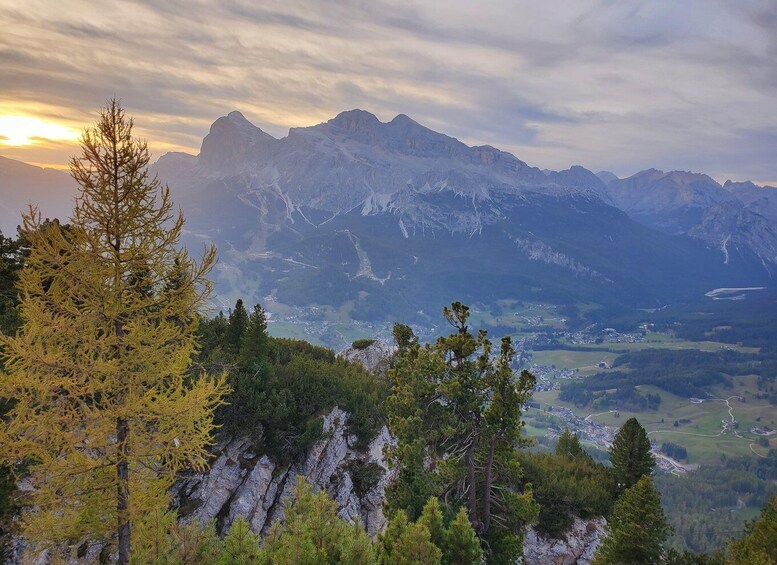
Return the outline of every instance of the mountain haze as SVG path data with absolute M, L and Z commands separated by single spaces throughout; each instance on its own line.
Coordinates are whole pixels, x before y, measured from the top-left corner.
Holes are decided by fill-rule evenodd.
M 76 189 L 75 181 L 67 173 L 53 169 L 44 169 L 0 156 L 0 230 L 6 235 L 15 235 L 17 226 L 21 224 L 21 214 L 31 204 L 39 205 L 43 217 L 56 218 L 68 218 L 72 211 Z
M 510 298 L 572 303 L 583 301 L 655 306 L 669 301 L 699 296 L 714 286 L 767 285 L 777 260 L 777 236 L 771 221 L 748 210 L 737 197 L 705 175 L 646 171 L 628 179 L 593 173 L 578 165 L 564 171 L 543 171 L 491 146 L 470 147 L 453 138 L 433 131 L 402 114 L 385 123 L 364 110 L 350 110 L 320 125 L 291 129 L 287 137 L 275 139 L 235 111 L 215 121 L 198 155 L 167 154 L 155 166 L 187 214 L 190 241 L 212 240 L 220 247 L 219 288 L 224 295 L 250 295 L 289 304 L 349 304 L 354 318 L 374 319 L 433 310 L 455 298 L 487 302 Z
M 193 248 L 210 241 L 218 245 L 220 261 L 215 274 L 219 296 L 227 303 L 237 297 L 300 306 L 315 304 L 344 306 L 354 319 L 420 318 L 455 299 L 486 303 L 503 299 L 538 300 L 564 304 L 586 302 L 651 308 L 675 301 L 696 299 L 716 287 L 769 286 L 777 265 L 777 189 L 729 181 L 723 186 L 704 174 L 649 169 L 622 180 L 606 170 L 596 174 L 578 165 L 557 173 L 530 166 L 513 155 L 490 146 L 470 146 L 428 128 L 401 114 L 385 124 L 368 111 L 350 110 L 316 126 L 292 128 L 284 139 L 273 138 L 236 111 L 214 121 L 197 157 L 183 153 L 164 154 L 152 168 L 172 188 L 174 200 L 187 214 L 186 243 Z M 68 217 L 75 185 L 67 174 L 0 158 L 0 229 L 11 234 L 27 201 L 42 201 L 44 216 Z

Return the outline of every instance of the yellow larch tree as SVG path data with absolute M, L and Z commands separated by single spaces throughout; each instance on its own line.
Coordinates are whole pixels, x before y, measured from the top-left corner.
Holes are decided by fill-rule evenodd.
M 6 372 L 0 376 L 0 397 L 13 400 L 0 433 L 0 461 L 25 466 L 31 488 L 27 509 L 22 518 L 25 536 L 43 542 L 116 537 L 120 564 L 130 562 L 131 526 L 153 510 L 168 507 L 168 489 L 182 468 L 203 469 L 214 426 L 213 413 L 227 391 L 223 377 L 192 376 L 189 363 L 197 349 L 197 312 L 212 289 L 206 277 L 215 262 L 215 248 L 207 248 L 199 263 L 178 247 L 184 221 L 181 212 L 175 213 L 168 189 L 147 171 L 150 158 L 146 143 L 132 136 L 133 123 L 116 99 L 108 101 L 94 127 L 84 130 L 80 157 L 71 160 L 71 174 L 81 188 L 69 226 L 42 222 L 35 209 L 24 215 L 24 227 L 31 251 L 19 283 L 23 324 L 16 336 L 0 336 Z

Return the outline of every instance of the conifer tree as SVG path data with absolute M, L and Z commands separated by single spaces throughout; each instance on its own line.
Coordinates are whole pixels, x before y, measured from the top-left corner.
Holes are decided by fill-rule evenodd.
M 565 428 L 560 437 L 556 446 L 555 451 L 556 454 L 574 458 L 587 456 L 587 454 L 580 444 L 577 434 L 572 433 L 568 428 Z
M 437 496 L 451 504 L 465 506 L 474 531 L 491 547 L 500 547 L 501 557 L 495 551 L 489 553 L 489 559 L 511 559 L 510 553 L 519 553 L 524 525 L 536 516 L 537 508 L 533 502 L 530 489 L 521 489 L 521 470 L 515 450 L 527 441 L 521 437 L 523 408 L 534 387 L 534 378 L 527 370 L 516 376 L 511 367 L 515 353 L 509 337 L 503 338 L 498 355 L 492 355 L 493 345 L 483 330 L 473 335 L 468 326 L 469 308 L 459 302 L 455 302 L 442 313 L 454 330 L 452 334 L 422 347 L 407 326 L 394 326 L 399 350 L 388 376 L 393 389 L 388 401 L 389 426 L 398 439 L 397 446 L 389 452 L 398 470 L 398 480 L 387 491 L 389 511 L 403 509 L 413 518 L 418 517 L 429 496 Z
M 616 502 L 608 519 L 607 534 L 596 552 L 593 565 L 617 565 L 621 564 L 640 565 L 651 565 L 660 563 L 664 554 L 663 545 L 670 532 L 661 504 L 660 495 L 653 486 L 649 475 L 643 475 L 633 487 L 628 488 Z
M 267 325 L 265 313 L 261 306 L 257 304 L 248 316 L 246 325 L 239 342 L 239 353 L 241 364 L 246 367 L 266 361 L 269 355 L 269 337 L 267 333 Z
M 481 563 L 482 553 L 480 542 L 469 521 L 466 511 L 462 507 L 444 532 L 444 542 L 442 546 L 443 552 L 443 562 L 452 565 L 476 565 Z
M 728 562 L 732 565 L 772 565 L 777 563 L 777 494 L 774 494 L 763 508 L 759 517 L 747 525 L 743 538 L 730 543 L 730 553 Z
M 430 533 L 430 538 L 433 543 L 442 548 L 445 542 L 444 535 L 445 532 L 443 516 L 439 501 L 436 497 L 431 497 L 424 507 L 417 522 L 426 526 Z
M 27 462 L 32 486 L 29 511 L 24 515 L 25 536 L 46 541 L 117 536 L 119 564 L 129 563 L 131 525 L 168 504 L 167 490 L 182 467 L 204 469 L 211 436 L 213 411 L 226 391 L 223 379 L 189 378 L 188 369 L 197 345 L 195 335 L 198 319 L 196 313 L 211 289 L 206 277 L 215 260 L 215 248 L 207 249 L 199 264 L 177 247 L 184 221 L 182 215 L 174 213 L 169 191 L 146 171 L 150 158 L 146 143 L 132 136 L 133 123 L 116 100 L 110 100 L 94 127 L 83 132 L 81 156 L 71 160 L 71 172 L 80 189 L 69 230 L 56 223 L 44 224 L 34 209 L 24 216 L 24 230 L 31 249 L 19 281 L 22 326 L 16 335 L 0 337 L 6 372 L 0 378 L 0 397 L 15 399 L 0 431 L 1 459 L 7 463 Z
M 645 429 L 641 426 L 636 418 L 629 418 L 617 432 L 610 450 L 610 458 L 612 465 L 613 474 L 619 494 L 635 484 L 642 476 L 651 474 L 656 461 L 650 451 L 651 445 Z
M 235 307 L 230 313 L 228 320 L 228 325 L 226 337 L 226 348 L 228 352 L 236 356 L 239 354 L 241 342 L 244 334 L 248 326 L 249 320 L 248 315 L 241 298 L 236 301 Z

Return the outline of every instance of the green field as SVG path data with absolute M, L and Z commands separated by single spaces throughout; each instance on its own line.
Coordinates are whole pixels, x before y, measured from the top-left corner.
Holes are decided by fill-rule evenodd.
M 707 401 L 698 404 L 651 386 L 637 387 L 644 391 L 661 395 L 662 401 L 657 411 L 639 412 L 620 411 L 593 416 L 592 420 L 613 427 L 620 427 L 629 417 L 636 417 L 655 441 L 661 443 L 667 440 L 683 446 L 688 450 L 688 463 L 711 463 L 717 461 L 723 453 L 728 457 L 741 456 L 756 456 L 755 452 L 765 455 L 766 449 L 753 444 L 757 438 L 749 429 L 756 426 L 767 426 L 777 430 L 777 407 L 756 398 L 755 376 L 733 378 L 734 384 L 732 389 L 719 388 L 709 391 L 721 399 L 737 395 L 742 396 L 744 401 L 731 399 L 732 412 L 739 425 L 737 432 L 741 437 L 737 437 L 732 431 L 722 432 L 722 419 L 729 420 L 728 406 L 722 401 Z M 589 416 L 592 412 L 558 400 L 559 391 L 536 392 L 533 397 L 543 408 L 547 405 L 562 406 L 570 409 L 580 417 Z M 771 447 L 777 447 L 777 433 L 771 437 Z M 692 421 L 675 427 L 674 423 L 683 419 Z

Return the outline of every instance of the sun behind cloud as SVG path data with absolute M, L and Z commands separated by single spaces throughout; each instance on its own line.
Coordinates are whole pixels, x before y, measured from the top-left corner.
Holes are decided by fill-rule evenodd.
M 73 141 L 79 138 L 80 132 L 70 127 L 29 116 L 13 115 L 0 116 L 0 145 L 20 147 L 37 144 L 46 141 Z

